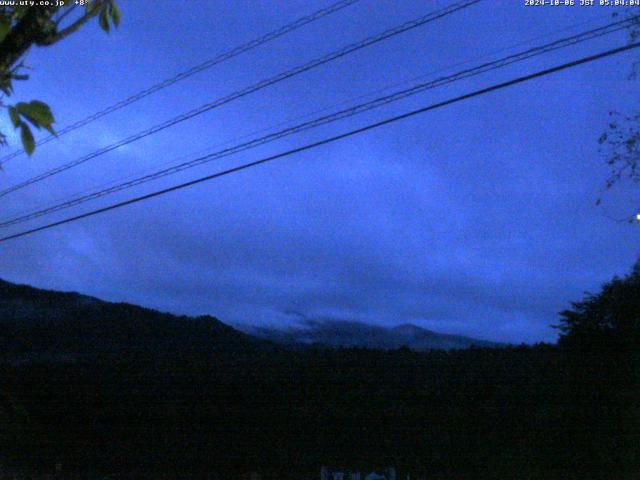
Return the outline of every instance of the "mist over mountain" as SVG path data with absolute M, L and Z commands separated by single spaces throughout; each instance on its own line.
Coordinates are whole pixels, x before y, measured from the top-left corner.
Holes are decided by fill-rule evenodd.
M 0 357 L 14 361 L 34 360 L 68 360 L 106 356 L 116 356 L 125 352 L 160 355 L 174 355 L 184 353 L 212 353 L 224 349 L 234 351 L 266 347 L 272 343 L 303 348 L 312 345 L 336 348 L 351 347 L 390 350 L 405 347 L 418 351 L 437 349 L 464 349 L 472 346 L 493 347 L 500 344 L 461 336 L 436 333 L 412 324 L 406 324 L 391 328 L 376 326 L 354 321 L 322 320 L 308 320 L 304 324 L 283 329 L 255 326 L 246 328 L 241 332 L 211 316 L 192 317 L 175 315 L 125 303 L 112 303 L 76 293 L 44 290 L 0 280 Z
M 355 347 L 390 350 L 405 347 L 418 351 L 426 351 L 436 349 L 462 349 L 474 346 L 479 347 L 497 347 L 502 344 L 463 336 L 437 333 L 413 324 L 404 324 L 394 327 L 377 326 L 355 321 L 331 320 L 305 320 L 301 325 L 297 326 L 279 328 L 255 326 L 245 327 L 244 331 L 260 338 L 287 345 L 309 345 L 314 344 L 335 347 Z

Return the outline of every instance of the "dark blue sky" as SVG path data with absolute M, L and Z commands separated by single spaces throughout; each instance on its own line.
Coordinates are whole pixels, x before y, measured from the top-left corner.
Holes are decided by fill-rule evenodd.
M 481 97 L 223 179 L 0 245 L 0 277 L 41 287 L 78 291 L 111 300 L 130 302 L 179 313 L 215 315 L 227 323 L 285 325 L 304 317 L 357 320 L 386 325 L 410 322 L 438 331 L 512 342 L 554 341 L 557 312 L 616 274 L 626 273 L 639 253 L 639 226 L 618 223 L 608 218 L 629 215 L 638 204 L 638 191 L 623 185 L 606 194 L 602 206 L 594 206 L 608 174 L 596 140 L 606 127 L 608 110 L 632 112 L 638 108 L 638 83 L 625 78 L 638 54 L 626 54 Z M 481 4 L 342 59 L 201 116 L 2 199 L 2 218 L 206 151 L 218 150 L 220 144 L 333 105 L 357 103 L 356 97 L 462 62 L 488 60 L 525 47 L 494 52 L 538 37 L 531 46 L 605 23 L 612 10 L 603 8 L 526 8 L 523 1 L 487 0 Z M 32 79 L 17 86 L 16 101 L 38 98 L 50 103 L 61 127 L 182 70 L 330 3 L 326 1 L 194 0 L 187 2 L 120 0 L 123 19 L 120 30 L 108 36 L 92 25 L 62 44 L 29 55 Z M 33 158 L 12 160 L 0 175 L 2 186 L 13 184 L 197 106 L 349 43 L 451 3 L 447 1 L 364 0 L 357 4 L 261 48 L 213 68 L 38 149 Z M 141 193 L 279 151 L 563 61 L 625 43 L 624 33 L 413 97 L 409 100 L 150 184 L 134 192 Z M 131 190 L 85 206 L 86 210 L 131 196 Z M 12 130 L 2 117 L 2 129 Z

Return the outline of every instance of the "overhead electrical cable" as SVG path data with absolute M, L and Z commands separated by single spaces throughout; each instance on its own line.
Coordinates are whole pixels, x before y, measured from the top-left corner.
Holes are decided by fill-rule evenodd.
M 246 52 L 272 41 L 324 17 L 339 11 L 361 0 L 341 0 L 272 31 L 262 36 L 224 52 L 215 57 L 190 68 L 145 89 L 87 117 L 58 130 L 55 135 L 49 135 L 35 143 L 39 146 L 45 144 L 61 136 L 78 129 L 96 120 L 125 107 L 187 78 Z M 24 150 L 20 149 L 0 158 L 0 167 L 8 161 L 23 154 Z
M 0 222 L 0 227 L 8 227 L 79 205 L 98 198 L 130 188 L 216 160 L 310 129 L 356 115 L 434 88 L 475 76 L 541 55 L 619 31 L 628 27 L 636 17 L 616 22 L 532 48 L 470 68 L 398 91 L 349 108 L 316 118 L 312 120 L 212 153 L 136 178 L 42 209 L 6 220 Z
M 272 161 L 306 151 L 350 137 L 430 111 L 503 89 L 581 65 L 605 58 L 640 47 L 640 43 L 636 42 L 612 49 L 519 77 L 446 100 L 436 103 L 395 116 L 315 142 L 209 175 L 147 194 L 136 197 L 88 212 L 0 238 L 0 243 L 73 222 L 153 198 L 231 174 L 265 164 Z
M 116 149 L 147 137 L 182 122 L 277 83 L 352 53 L 400 34 L 424 25 L 480 2 L 484 0 L 468 0 L 455 3 L 443 9 L 404 23 L 399 26 L 389 29 L 358 42 L 354 43 L 292 69 L 281 73 L 221 98 L 213 101 L 145 130 L 65 164 L 54 168 L 43 173 L 0 191 L 0 197 L 2 197 L 82 164 Z
M 432 77 L 436 74 L 458 67 L 489 58 L 495 55 L 521 46 L 530 44 L 535 41 L 548 38 L 554 35 L 603 20 L 610 20 L 610 14 L 600 18 L 594 18 L 574 24 L 543 34 L 534 36 L 522 41 L 452 64 L 447 65 L 417 76 L 391 83 L 367 92 L 346 98 L 321 108 L 312 110 L 300 115 L 296 115 L 266 127 L 258 128 L 237 136 L 221 141 L 209 146 L 172 159 L 157 166 L 161 168 L 172 166 L 178 161 L 208 152 L 215 148 L 221 147 L 232 143 L 241 140 L 291 124 L 298 120 L 306 119 L 323 112 L 329 111 L 334 108 L 346 105 L 354 101 L 373 97 L 378 94 L 389 91 L 401 86 L 413 84 L 417 81 Z M 96 189 L 104 189 L 122 182 L 135 179 L 142 174 L 147 174 L 151 169 L 145 168 L 132 173 L 103 182 L 73 193 L 55 197 L 52 201 L 60 203 L 75 199 Z M 42 204 L 37 207 L 24 208 L 15 213 L 14 216 L 23 216 L 48 207 Z

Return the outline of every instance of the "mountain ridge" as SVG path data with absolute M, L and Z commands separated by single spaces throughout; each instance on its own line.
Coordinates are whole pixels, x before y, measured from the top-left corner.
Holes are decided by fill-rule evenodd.
M 358 321 L 326 319 L 314 320 L 306 319 L 301 325 L 280 328 L 274 327 L 248 326 L 241 328 L 244 332 L 262 339 L 291 346 L 300 345 L 313 345 L 348 348 L 354 347 L 390 350 L 404 347 L 419 351 L 442 349 L 446 350 L 473 347 L 499 347 L 505 344 L 459 335 L 438 333 L 410 323 L 389 327 L 373 325 Z
M 438 349 L 449 350 L 472 347 L 496 347 L 497 343 L 460 336 L 440 334 L 409 323 L 387 328 L 354 321 L 330 320 L 305 320 L 303 326 L 279 330 L 260 326 L 237 329 L 209 315 L 195 316 L 177 315 L 123 302 L 110 302 L 79 293 L 40 289 L 28 285 L 16 284 L 0 279 L 0 360 L 9 359 L 13 362 L 29 361 L 34 359 L 63 361 L 135 354 L 151 357 L 191 354 L 211 354 L 222 350 L 237 353 L 269 348 L 305 348 L 310 346 L 330 348 L 361 348 L 391 350 L 404 347 L 419 351 Z
M 55 358 L 76 359 L 136 353 L 141 354 L 149 353 L 169 355 L 187 352 L 206 352 L 221 348 L 254 346 L 257 340 L 208 315 L 193 317 L 176 315 L 122 302 L 111 302 L 74 292 L 63 292 L 42 289 L 0 280 L 0 359 L 50 359 Z

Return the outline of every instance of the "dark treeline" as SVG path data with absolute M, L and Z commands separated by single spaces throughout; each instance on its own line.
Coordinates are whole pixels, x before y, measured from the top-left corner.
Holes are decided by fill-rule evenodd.
M 21 468 L 48 470 L 58 462 L 67 473 L 145 472 L 152 479 L 163 475 L 195 478 L 206 473 L 233 478 L 252 469 L 269 478 L 317 478 L 321 464 L 351 469 L 371 469 L 394 465 L 401 476 L 410 472 L 432 478 L 564 478 L 633 478 L 640 470 L 639 354 L 634 334 L 640 309 L 625 308 L 619 318 L 636 320 L 611 326 L 592 320 L 598 315 L 611 320 L 600 298 L 590 297 L 563 315 L 564 336 L 560 344 L 419 353 L 404 349 L 389 351 L 354 349 L 312 349 L 286 350 L 267 344 L 238 342 L 209 351 L 198 348 L 179 350 L 130 349 L 66 360 L 37 357 L 4 363 L 0 369 L 3 388 L 0 409 L 3 461 Z M 636 303 L 625 292 L 612 305 Z
M 13 400 L 28 416 L 13 415 L 15 435 L 3 450 L 10 447 L 14 463 L 63 463 L 66 469 L 98 469 L 106 472 L 148 469 L 238 472 L 255 470 L 280 476 L 315 475 L 320 463 L 347 467 L 396 465 L 400 472 L 407 470 L 450 478 L 451 474 L 470 473 L 475 478 L 512 478 L 515 471 L 524 476 L 568 478 L 616 472 L 622 477 L 638 468 L 638 392 L 628 358 L 613 362 L 572 354 L 551 346 L 421 353 L 401 350 L 390 352 L 351 350 L 300 352 L 257 351 L 240 355 L 218 354 L 215 359 L 193 355 L 170 360 L 131 357 L 87 363 L 35 363 L 3 369 L 2 376 Z

